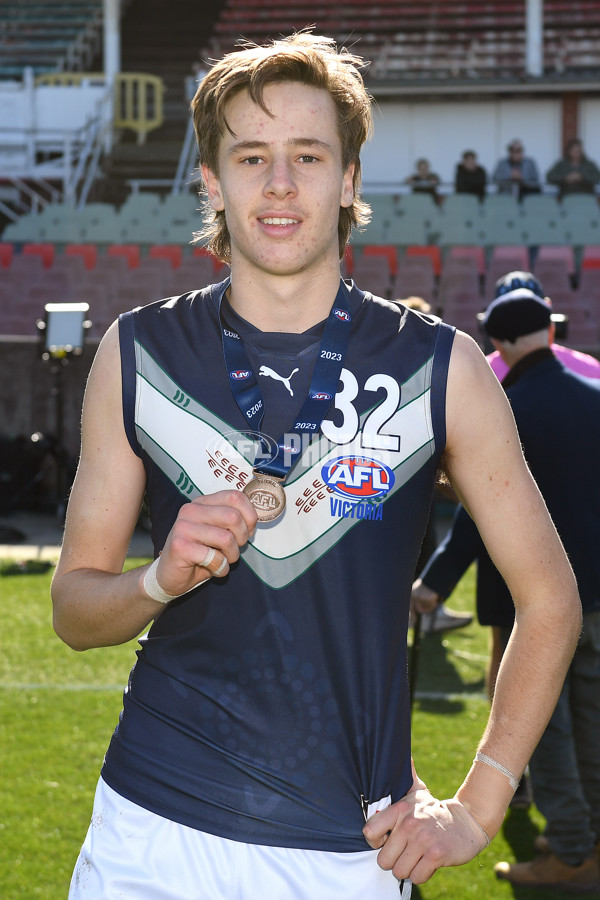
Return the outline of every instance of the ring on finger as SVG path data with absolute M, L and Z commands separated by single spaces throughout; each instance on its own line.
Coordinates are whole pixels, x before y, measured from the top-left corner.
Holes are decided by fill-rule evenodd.
M 216 554 L 216 549 L 209 547 L 205 558 L 200 565 L 203 567 L 209 569 L 210 564 L 213 560 Z
M 215 577 L 219 577 L 223 575 L 228 565 L 228 561 L 226 556 L 223 556 L 223 559 L 217 570 L 213 573 Z

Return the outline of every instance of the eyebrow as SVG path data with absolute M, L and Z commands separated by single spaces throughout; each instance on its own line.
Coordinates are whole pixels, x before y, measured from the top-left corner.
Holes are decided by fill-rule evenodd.
M 287 140 L 287 145 L 292 147 L 311 148 L 332 152 L 332 148 L 330 144 L 317 138 L 309 137 L 300 137 Z M 239 141 L 233 144 L 228 151 L 228 155 L 232 155 L 240 152 L 261 150 L 264 151 L 268 149 L 270 145 L 266 142 L 254 140 L 247 140 L 245 141 Z

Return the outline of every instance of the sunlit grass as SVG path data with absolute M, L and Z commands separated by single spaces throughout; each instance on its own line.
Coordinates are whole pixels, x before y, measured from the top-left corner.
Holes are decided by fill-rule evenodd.
M 72 868 L 88 825 L 96 782 L 108 742 L 120 712 L 122 691 L 135 658 L 136 643 L 77 654 L 61 643 L 52 630 L 49 592 L 51 572 L 43 574 L 0 575 L 2 610 L 0 668 L 0 894 L 3 900 L 18 898 L 66 899 Z M 474 622 L 470 627 L 441 635 L 423 636 L 420 647 L 416 699 L 413 715 L 413 751 L 419 773 L 438 796 L 452 796 L 469 767 L 488 712 L 484 683 L 489 635 Z M 533 811 L 509 813 L 502 833 L 481 856 L 466 867 L 441 871 L 412 895 L 424 900 L 478 898 L 498 900 L 514 895 L 509 885 L 495 881 L 493 865 L 498 859 L 528 858 L 533 838 L 543 825 L 540 815 Z M 473 611 L 474 579 L 470 570 L 451 599 L 452 608 Z M 555 892 L 521 890 L 515 894 L 520 900 L 556 898 Z

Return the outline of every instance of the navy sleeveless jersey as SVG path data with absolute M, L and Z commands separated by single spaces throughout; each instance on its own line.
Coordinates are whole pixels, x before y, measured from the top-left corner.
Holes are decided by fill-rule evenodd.
M 352 332 L 335 397 L 318 434 L 303 442 L 286 483 L 287 506 L 281 519 L 260 526 L 225 579 L 214 579 L 168 605 L 143 639 L 124 697 L 124 708 L 106 756 L 102 776 L 113 789 L 141 806 L 180 823 L 231 839 L 278 846 L 350 852 L 368 849 L 362 835 L 363 811 L 400 798 L 411 785 L 410 734 L 406 647 L 409 597 L 445 436 L 445 390 L 454 330 L 435 319 L 368 295 L 351 286 Z M 231 390 L 223 355 L 218 309 L 228 281 L 199 291 L 149 305 L 120 317 L 125 428 L 132 446 L 145 465 L 155 551 L 159 553 L 180 507 L 194 497 L 227 488 L 241 490 L 250 479 L 258 444 L 248 432 Z M 223 301 L 224 317 L 242 335 L 268 410 L 261 430 L 276 439 L 289 428 L 306 395 L 324 326 L 300 335 L 264 334 L 238 318 Z

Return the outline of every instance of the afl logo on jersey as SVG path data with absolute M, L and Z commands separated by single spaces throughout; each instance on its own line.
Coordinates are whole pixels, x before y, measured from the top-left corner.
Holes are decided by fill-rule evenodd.
M 330 461 L 321 468 L 321 476 L 326 485 L 338 494 L 350 500 L 363 501 L 386 497 L 393 485 L 395 478 L 393 471 L 381 462 L 367 457 L 349 456 L 343 456 Z
M 252 374 L 250 370 L 237 370 L 230 372 L 230 378 L 235 381 L 240 381 L 248 379 Z
M 310 399 L 317 400 L 332 400 L 332 395 L 326 392 L 321 391 L 319 392 L 314 392 L 310 395 Z
M 350 314 L 347 311 L 337 308 L 333 310 L 333 314 L 340 320 L 346 322 L 350 322 L 351 318 Z

